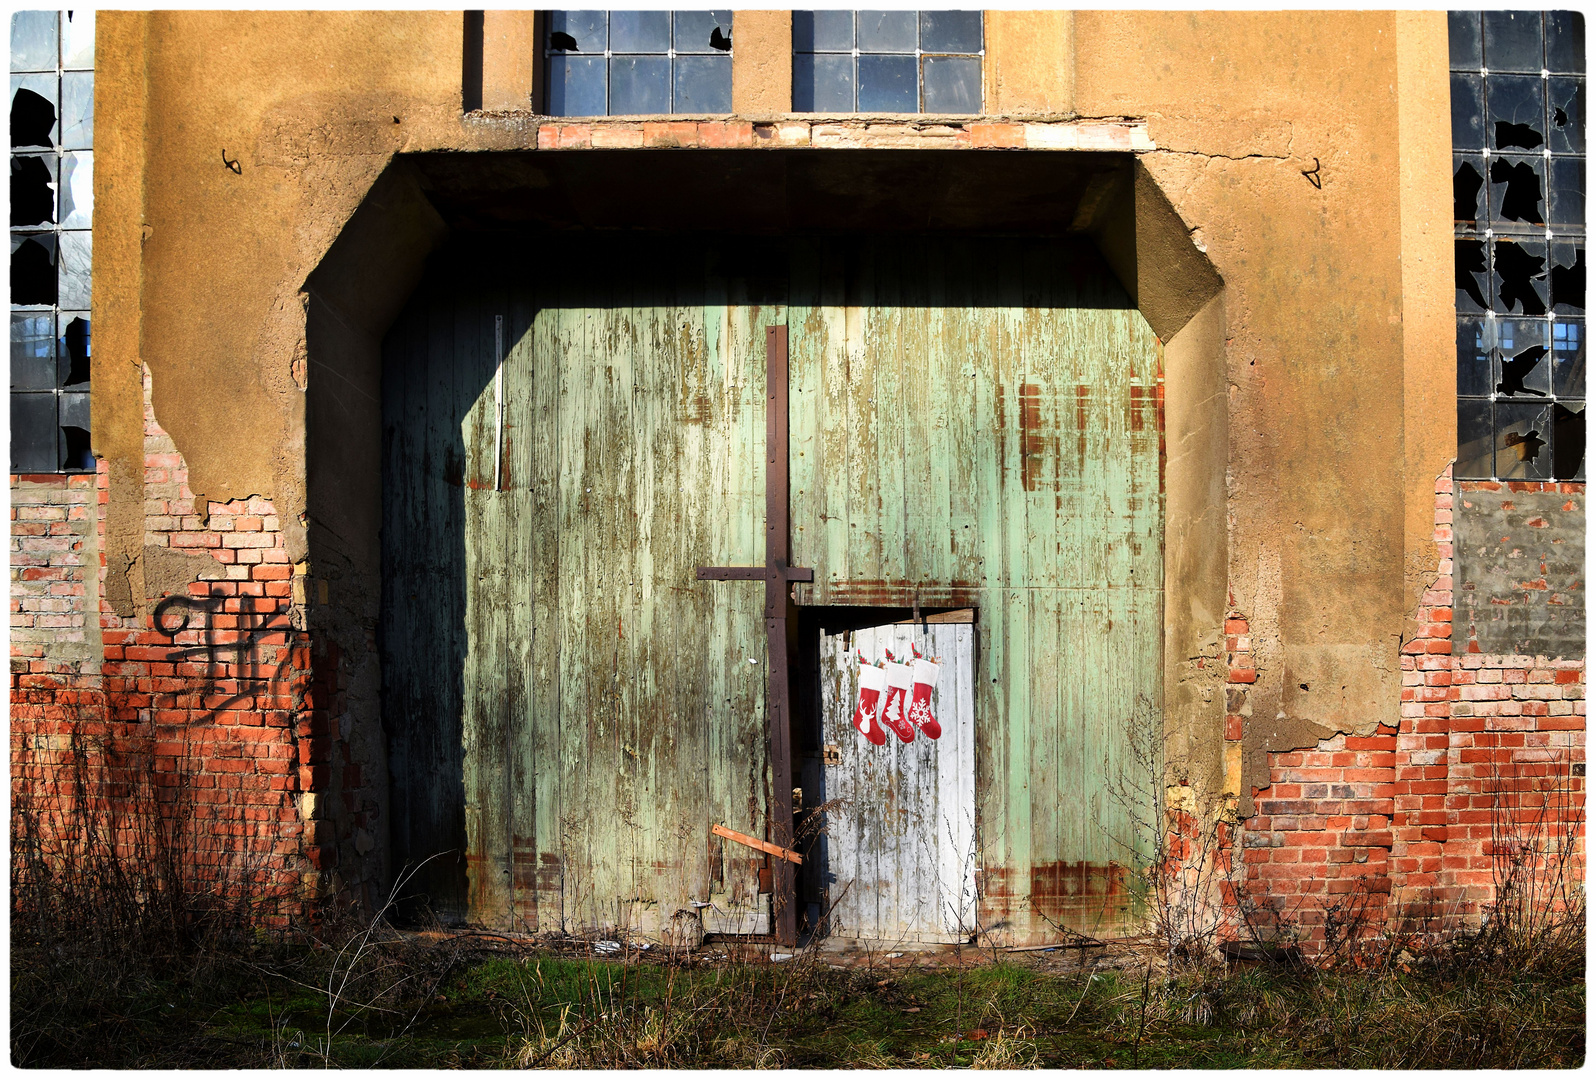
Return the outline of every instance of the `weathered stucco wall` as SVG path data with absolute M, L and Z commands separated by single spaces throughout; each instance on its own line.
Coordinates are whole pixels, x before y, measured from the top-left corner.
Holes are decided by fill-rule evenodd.
M 1557 660 L 1582 658 L 1586 652 L 1584 484 L 1465 481 L 1459 486 L 1453 518 L 1455 559 L 1453 640 L 1455 653 L 1540 657 Z
M 1404 457 L 1405 317 L 1450 318 L 1450 300 L 1418 269 L 1404 292 L 1404 208 L 1426 215 L 1447 195 L 1445 157 L 1430 174 L 1400 171 L 1399 26 L 1391 13 L 1078 12 L 1074 18 L 1075 108 L 1083 115 L 1146 115 L 1156 150 L 1140 158 L 1224 281 L 1229 386 L 1229 604 L 1249 617 L 1258 676 L 1245 740 L 1256 755 L 1263 750 L 1308 745 L 1336 730 L 1365 731 L 1396 720 L 1400 683 L 1398 650 L 1413 598 L 1404 580 L 1407 551 L 1429 543 L 1430 524 L 1408 512 L 1411 499 L 1427 500 L 1451 442 L 1449 407 L 1440 410 L 1418 453 Z M 1445 73 L 1444 16 L 1404 19 L 1414 63 Z M 1424 382 L 1439 362 L 1431 349 L 1416 376 Z

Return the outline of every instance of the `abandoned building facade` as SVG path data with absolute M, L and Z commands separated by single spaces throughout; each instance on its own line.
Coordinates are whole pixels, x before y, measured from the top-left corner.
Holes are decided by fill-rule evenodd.
M 884 941 L 1034 943 L 1131 931 L 1149 918 L 1148 868 L 1214 891 L 1227 924 L 1312 942 L 1354 902 L 1377 922 L 1415 904 L 1466 920 L 1492 901 L 1507 859 L 1582 858 L 1584 781 L 1584 45 L 1582 17 L 1560 12 L 35 12 L 12 16 L 11 777 L 14 816 L 141 797 L 213 867 L 233 859 L 285 910 L 335 900 L 375 907 L 395 889 L 439 918 L 515 931 Z M 915 716 L 881 728 L 889 672 Z

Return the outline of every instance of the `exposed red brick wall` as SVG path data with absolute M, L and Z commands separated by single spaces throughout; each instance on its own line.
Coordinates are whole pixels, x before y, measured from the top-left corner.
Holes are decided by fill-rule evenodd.
M 1515 852 L 1573 849 L 1577 874 L 1583 867 L 1585 659 L 1487 655 L 1452 651 L 1454 485 L 1449 470 L 1437 480 L 1435 538 L 1440 556 L 1436 580 L 1422 598 L 1411 637 L 1402 646 L 1402 700 L 1399 727 L 1380 726 L 1368 738 L 1342 734 L 1302 749 L 1270 754 L 1267 782 L 1253 786 L 1256 813 L 1243 824 L 1243 896 L 1250 917 L 1270 931 L 1291 928 L 1312 948 L 1324 942 L 1326 923 L 1362 914 L 1372 930 L 1427 916 L 1439 927 L 1480 918 Z M 1254 680 L 1244 617 L 1233 612 L 1226 623 L 1233 715 L 1244 707 L 1236 693 Z M 1583 485 L 1543 485 L 1583 500 Z M 1241 717 L 1227 717 L 1227 739 L 1239 736 Z
M 340 694 L 339 656 L 304 630 L 303 579 L 291 563 L 273 504 L 257 497 L 210 504 L 198 514 L 183 459 L 150 410 L 146 375 L 146 547 L 200 556 L 184 564 L 193 579 L 170 596 L 149 598 L 151 611 L 143 617 L 121 618 L 103 601 L 97 606 L 101 655 L 75 664 L 35 654 L 51 651 L 25 635 L 13 634 L 11 752 L 13 805 L 58 815 L 96 807 L 137 829 L 139 815 L 164 815 L 168 829 L 177 828 L 194 867 L 246 866 L 254 890 L 286 912 L 309 900 L 370 883 L 340 881 L 334 823 L 340 809 L 324 800 L 337 756 L 344 802 L 360 794 L 361 783 L 335 745 Z M 52 484 L 13 481 L 13 628 L 46 627 L 44 620 L 85 619 L 91 596 L 103 596 L 103 588 L 85 590 L 82 564 L 67 561 L 92 545 L 60 528 L 72 514 L 95 518 L 102 537 L 109 475 L 102 463 L 98 477 L 52 478 Z

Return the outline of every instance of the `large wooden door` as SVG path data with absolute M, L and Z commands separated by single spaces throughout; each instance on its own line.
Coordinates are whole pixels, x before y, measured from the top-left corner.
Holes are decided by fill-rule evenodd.
M 1161 723 L 1162 513 L 1158 348 L 1150 329 L 1089 244 L 1050 239 L 903 237 L 751 239 L 574 233 L 524 246 L 463 249 L 437 263 L 385 342 L 384 584 L 381 629 L 396 865 L 444 852 L 417 877 L 442 915 L 521 929 L 661 928 L 684 912 L 716 930 L 768 930 L 770 898 L 757 892 L 764 855 L 712 837 L 711 824 L 765 837 L 773 783 L 769 768 L 762 588 L 757 583 L 697 582 L 695 568 L 764 563 L 765 326 L 789 326 L 792 565 L 814 568 L 815 583 L 796 587 L 800 604 L 978 608 L 981 635 L 972 684 L 975 835 L 980 922 L 1015 941 L 1122 925 L 1130 916 L 1126 852 L 1146 840 L 1114 787 L 1134 771 L 1131 732 Z
M 386 340 L 384 398 L 386 440 L 383 625 L 385 716 L 390 734 L 396 862 L 428 862 L 417 879 L 444 917 L 527 930 L 633 929 L 654 934 L 684 911 L 713 930 L 768 931 L 769 897 L 758 893 L 763 855 L 710 836 L 712 823 L 764 836 L 770 787 L 765 729 L 763 596 L 753 587 L 718 588 L 694 580 L 696 566 L 763 561 L 764 326 L 784 319 L 779 292 L 758 286 L 758 252 L 742 246 L 653 237 L 543 246 L 534 251 L 463 249 L 438 262 Z

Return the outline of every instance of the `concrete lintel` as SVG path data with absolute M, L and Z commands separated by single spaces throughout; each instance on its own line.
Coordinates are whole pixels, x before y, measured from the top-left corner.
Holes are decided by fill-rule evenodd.
M 782 148 L 897 149 L 901 148 L 1145 152 L 1157 149 L 1142 120 L 1112 119 L 1036 121 L 857 115 L 838 117 L 808 114 L 752 118 L 730 117 L 588 118 L 556 119 L 522 113 L 473 113 L 466 118 L 467 129 L 477 128 L 501 150 L 529 145 L 534 130 L 538 150 L 626 148 Z M 496 136 L 509 136 L 510 144 L 502 145 Z

